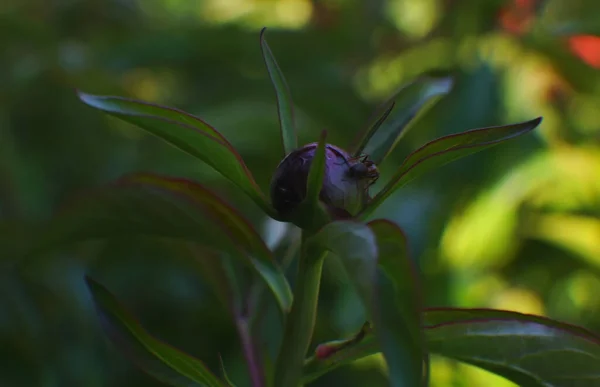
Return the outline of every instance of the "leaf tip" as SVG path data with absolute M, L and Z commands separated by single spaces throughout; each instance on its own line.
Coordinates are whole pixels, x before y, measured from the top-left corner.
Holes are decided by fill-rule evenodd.
M 327 137 L 327 130 L 325 129 L 323 129 L 320 134 L 319 141 L 320 142 L 325 142 Z
M 102 290 L 102 285 L 96 281 L 90 276 L 85 274 L 84 279 L 86 286 L 92 295 L 94 299 L 98 293 L 99 290 Z
M 95 285 L 95 281 L 88 275 L 85 275 L 84 278 L 84 280 L 86 284 L 88 287 L 89 288 Z
M 533 130 L 539 126 L 543 120 L 543 116 L 539 116 L 539 117 L 526 121 L 520 123 L 515 125 L 516 126 L 522 128 L 520 133 L 525 133 Z
M 87 103 L 88 103 L 87 100 L 91 95 L 82 91 L 82 90 L 75 88 L 74 90 L 77 96 L 82 102 Z

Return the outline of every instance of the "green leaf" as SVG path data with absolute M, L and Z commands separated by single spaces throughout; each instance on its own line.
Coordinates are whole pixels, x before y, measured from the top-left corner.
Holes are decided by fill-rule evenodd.
M 139 174 L 124 178 L 107 187 L 80 198 L 52 220 L 30 253 L 36 253 L 68 243 L 92 239 L 141 235 L 179 239 L 203 244 L 242 260 L 255 270 L 270 289 L 284 313 L 290 308 L 292 300 L 290 287 L 282 271 L 274 260 L 271 253 L 258 234 L 244 218 L 215 195 L 197 183 L 187 180 L 148 174 Z
M 386 199 L 397 189 L 419 176 L 430 170 L 444 165 L 455 160 L 475 153 L 529 132 L 538 126 L 543 119 L 539 117 L 532 120 L 516 124 L 478 129 L 442 137 L 425 145 L 408 156 L 389 182 L 372 200 L 359 216 L 362 220 L 367 217 Z
M 296 131 L 294 121 L 293 103 L 290 90 L 283 74 L 277 63 L 275 58 L 265 39 L 265 35 L 266 28 L 263 28 L 260 35 L 260 42 L 263 56 L 270 78 L 275 90 L 277 102 L 279 121 L 285 156 L 297 148 L 298 148 Z
M 575 387 L 580 386 L 600 386 L 600 377 L 597 371 L 600 367 L 600 337 L 583 328 L 542 317 L 501 310 L 481 309 L 446 309 L 425 309 L 424 318 L 426 342 L 431 353 L 442 355 L 486 369 L 523 386 Z M 379 352 L 379 345 L 374 336 L 370 334 L 323 360 L 314 355 L 305 362 L 303 382 L 307 383 L 332 370 L 339 366 Z
M 221 371 L 223 375 L 223 379 L 224 379 L 227 386 L 230 387 L 236 387 L 235 385 L 230 379 L 227 374 L 223 360 L 220 354 L 219 356 L 220 363 L 221 369 Z
M 142 128 L 187 153 L 198 158 L 212 167 L 240 188 L 259 206 L 272 217 L 276 217 L 275 213 L 239 154 L 227 140 L 217 131 L 199 118 L 180 110 L 125 98 L 108 96 L 99 96 L 78 92 L 79 98 L 85 103 L 90 106 L 103 111 Z
M 386 103 L 387 108 L 382 115 L 360 138 L 358 147 L 354 153 L 355 157 L 365 152 L 377 164 L 381 163 L 394 148 L 413 122 L 418 113 L 423 114 L 427 108 L 431 107 L 440 97 L 449 93 L 453 85 L 453 79 L 447 76 L 437 76 L 429 75 L 420 78 L 402 87 L 391 100 Z
M 510 319 L 528 322 L 532 322 L 567 331 L 575 335 L 586 336 L 596 336 L 592 333 L 584 328 L 554 320 L 545 317 L 503 310 L 480 308 L 428 308 L 424 314 L 424 325 L 427 329 L 442 324 L 455 323 L 483 319 L 499 319 L 503 320 Z
M 430 327 L 427 332 L 428 343 L 432 352 L 477 366 L 504 377 L 521 386 L 557 387 L 600 386 L 600 339 L 589 334 L 584 336 L 577 333 L 581 329 L 563 329 L 564 324 L 555 324 L 549 321 L 529 320 L 524 317 L 503 319 L 499 318 L 487 319 L 485 312 L 470 321 L 449 322 Z
M 354 158 L 355 157 L 359 157 L 363 152 L 368 143 L 381 126 L 388 118 L 395 106 L 395 102 L 393 98 L 385 103 L 374 113 L 372 118 L 369 119 L 369 123 L 365 129 L 360 131 L 357 137 L 349 148 Z
M 377 272 L 377 246 L 375 236 L 368 226 L 361 223 L 349 221 L 336 221 L 328 224 L 307 240 L 307 249 L 331 251 L 338 256 L 362 299 L 367 309 L 371 310 L 374 291 L 374 284 Z
M 422 326 L 422 299 L 420 285 L 416 268 L 410 258 L 405 235 L 399 227 L 387 220 L 376 220 L 368 224 L 375 235 L 378 249 L 379 283 L 375 303 L 379 313 L 375 313 L 373 317 L 375 325 L 377 329 L 379 342 L 388 364 L 390 377 L 392 385 L 427 386 L 428 374 L 428 355 L 425 347 Z
M 392 386 L 421 386 L 425 374 L 425 354 L 420 326 L 420 308 L 415 296 L 414 278 L 409 277 L 415 273 L 405 270 L 411 266 L 406 262 L 397 262 L 407 259 L 405 244 L 399 229 L 390 223 L 383 221 L 373 223 L 370 227 L 361 223 L 338 221 L 327 225 L 308 241 L 309 247 L 318 246 L 332 252 L 338 256 L 356 288 L 373 323 L 378 341 L 382 343 L 383 353 L 390 371 L 390 381 Z M 402 293 L 409 289 L 409 294 Z
M 313 159 L 312 158 L 309 174 L 307 180 L 307 189 L 305 201 L 308 206 L 315 207 L 318 205 L 319 197 L 323 184 L 323 180 L 325 176 L 326 162 L 326 158 L 325 153 L 327 132 L 323 130 L 320 137 Z
M 86 281 L 97 308 L 102 327 L 113 343 L 140 368 L 152 376 L 172 386 L 182 387 L 195 386 L 221 387 L 226 386 L 202 362 L 154 338 L 136 322 L 132 316 L 123 308 L 112 294 L 103 286 L 87 276 Z

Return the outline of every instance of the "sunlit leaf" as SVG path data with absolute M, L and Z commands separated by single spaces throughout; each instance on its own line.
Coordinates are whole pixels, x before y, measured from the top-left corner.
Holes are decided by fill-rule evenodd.
M 584 328 L 540 316 L 511 311 L 481 308 L 430 308 L 425 310 L 424 317 L 424 324 L 425 328 L 430 328 L 441 324 L 454 323 L 484 319 L 495 320 L 493 319 L 508 320 L 515 320 L 527 322 L 533 322 L 555 328 L 564 330 L 575 335 L 595 337 L 596 335 Z
M 600 386 L 600 340 L 588 334 L 584 336 L 548 322 L 529 321 L 525 318 L 515 319 L 487 319 L 484 312 L 471 321 L 447 322 L 427 329 L 428 344 L 432 352 L 477 366 L 504 377 L 521 386 L 585 387 Z
M 432 169 L 440 167 L 450 162 L 477 152 L 531 131 L 541 123 L 542 118 L 540 117 L 532 120 L 516 124 L 478 129 L 439 138 L 425 145 L 408 156 L 389 182 L 373 199 L 360 215 L 361 218 L 366 218 L 386 199 L 397 189 L 419 176 Z
M 372 225 L 373 230 L 361 223 L 337 221 L 327 225 L 308 242 L 309 246 L 317 245 L 337 255 L 356 288 L 373 323 L 376 335 L 383 346 L 383 352 L 390 371 L 390 381 L 393 386 L 417 386 L 422 384 L 422 380 L 425 375 L 424 366 L 424 357 L 418 305 L 411 297 L 415 297 L 414 280 L 408 279 L 408 284 L 403 282 L 414 273 L 399 273 L 410 265 L 393 260 L 407 260 L 405 245 L 401 233 L 397 227 L 387 222 L 377 222 Z M 379 242 L 381 243 L 382 265 L 378 265 Z M 408 294 L 402 294 L 407 288 L 412 292 Z
M 440 97 L 450 92 L 453 85 L 452 77 L 428 75 L 416 80 L 402 87 L 394 97 L 386 104 L 387 108 L 382 115 L 360 138 L 358 147 L 353 153 L 357 156 L 362 153 L 367 154 L 377 164 L 381 163 L 392 150 L 403 136 L 417 114 L 422 112 Z
M 33 253 L 60 246 L 66 243 L 94 239 L 140 235 L 181 239 L 187 241 L 198 242 L 241 259 L 255 269 L 273 293 L 283 311 L 287 311 L 291 304 L 291 290 L 282 272 L 273 259 L 272 255 L 258 234 L 246 220 L 236 211 L 227 205 L 213 193 L 193 181 L 147 174 L 140 174 L 124 178 L 105 188 L 89 194 L 77 200 L 53 219 L 33 247 Z
M 384 220 L 376 220 L 368 224 L 376 238 L 378 250 L 379 281 L 380 285 L 376 291 L 376 301 L 379 312 L 373 315 L 375 325 L 378 329 L 379 342 L 388 364 L 391 379 L 394 385 L 404 385 L 399 381 L 404 380 L 411 386 L 427 385 L 428 373 L 428 356 L 425 348 L 422 327 L 422 298 L 418 275 L 409 255 L 406 238 L 401 229 L 391 222 Z
M 172 386 L 183 387 L 199 386 L 216 387 L 227 386 L 220 380 L 200 361 L 164 343 L 153 337 L 137 323 L 133 317 L 123 308 L 112 294 L 104 287 L 87 276 L 86 281 L 95 302 L 102 327 L 106 334 L 122 353 L 129 357 L 140 368 L 152 376 Z
M 576 387 L 581 386 L 600 386 L 600 337 L 583 328 L 541 317 L 507 311 L 486 309 L 426 309 L 424 315 L 425 337 L 429 351 L 480 367 L 504 377 L 522 386 Z M 313 356 L 305 362 L 303 382 L 307 383 L 332 370 L 339 366 L 376 353 L 380 351 L 378 343 L 373 335 L 369 334 L 362 339 L 324 359 Z
M 263 28 L 260 35 L 260 40 L 263 57 L 269 73 L 270 78 L 275 90 L 280 124 L 280 128 L 283 144 L 284 151 L 286 155 L 293 151 L 298 147 L 297 140 L 297 136 L 294 122 L 293 103 L 290 91 L 284 76 L 276 61 L 275 57 L 267 43 L 264 35 L 267 28 Z
M 275 216 L 274 212 L 239 154 L 227 140 L 216 130 L 200 119 L 188 113 L 172 108 L 120 97 L 104 96 L 99 96 L 78 92 L 79 98 L 90 106 L 103 111 L 142 128 L 182 150 L 196 157 L 209 165 L 239 187 L 258 205 L 270 215 Z

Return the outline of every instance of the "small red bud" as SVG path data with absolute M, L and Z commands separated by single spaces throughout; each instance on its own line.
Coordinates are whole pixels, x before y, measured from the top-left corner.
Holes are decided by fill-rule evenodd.
M 331 346 L 327 344 L 320 344 L 315 350 L 315 355 L 317 359 L 322 360 L 326 359 L 334 353 L 335 353 L 338 348 L 334 346 Z

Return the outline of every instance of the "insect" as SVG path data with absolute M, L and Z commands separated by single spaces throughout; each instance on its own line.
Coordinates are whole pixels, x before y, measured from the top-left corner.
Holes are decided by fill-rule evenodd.
M 379 173 L 373 161 L 369 159 L 367 155 L 352 157 L 342 149 L 327 143 L 325 149 L 325 173 L 319 198 L 331 210 L 339 214 L 350 215 L 357 213 L 369 198 L 368 189 L 379 177 Z M 317 148 L 318 143 L 311 143 L 293 151 L 282 160 L 274 173 L 271 183 L 271 201 L 274 208 L 279 214 L 285 216 L 292 213 L 297 206 L 304 200 L 307 188 L 307 181 L 310 171 L 310 167 Z
M 355 157 L 348 160 L 355 163 L 351 165 L 349 171 L 348 170 L 349 177 L 359 180 L 365 179 L 369 179 L 369 186 L 373 185 L 378 179 L 380 175 L 376 165 L 372 160 L 369 160 L 369 156 L 365 154 Z

